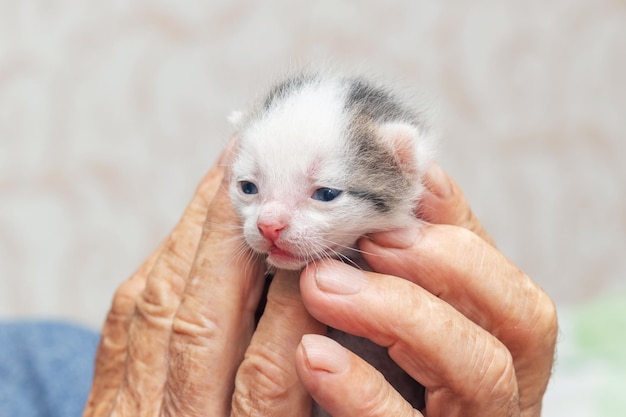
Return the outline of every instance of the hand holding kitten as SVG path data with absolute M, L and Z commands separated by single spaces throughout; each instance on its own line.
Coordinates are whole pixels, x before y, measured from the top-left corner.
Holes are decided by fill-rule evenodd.
M 412 231 L 382 233 L 360 243 L 372 267 L 382 274 L 360 272 L 331 260 L 307 269 L 301 277 L 302 297 L 296 279 L 284 272 L 276 276 L 269 291 L 267 307 L 255 331 L 254 312 L 262 291 L 261 268 L 232 262 L 238 247 L 235 240 L 237 221 L 222 183 L 224 175 L 223 158 L 205 177 L 177 227 L 134 276 L 119 287 L 104 327 L 91 393 L 83 416 L 209 415 L 214 416 L 303 416 L 310 412 L 311 396 L 334 416 L 422 416 L 407 404 L 375 370 L 334 342 L 319 335 L 326 328 L 310 315 L 344 330 L 355 332 L 388 346 L 399 364 L 427 387 L 427 408 L 421 412 L 428 416 L 479 415 L 505 415 L 540 416 L 541 400 L 551 371 L 557 328 L 553 304 L 540 289 L 494 247 L 454 183 L 436 167 L 428 170 L 422 215 L 431 224 L 418 227 L 419 239 L 410 238 Z M 328 282 L 345 280 L 351 274 L 358 291 L 337 290 Z M 381 255 L 394 257 L 391 263 Z
M 317 319 L 346 332 L 369 338 L 378 344 L 388 347 L 390 355 L 404 370 L 426 387 L 426 408 L 421 412 L 427 416 L 540 416 L 542 398 L 550 377 L 558 328 L 555 308 L 552 302 L 536 284 L 498 251 L 472 212 L 457 185 L 438 166 L 432 166 L 427 177 L 428 193 L 424 198 L 424 219 L 432 222 L 400 231 L 384 232 L 361 240 L 360 246 L 368 263 L 377 273 L 361 272 L 337 262 L 328 262 L 306 269 L 301 279 L 302 296 L 308 311 Z M 307 336 L 298 349 L 296 363 L 298 374 L 312 396 L 334 416 L 409 416 L 420 415 L 407 404 L 374 369 L 336 343 L 319 336 Z

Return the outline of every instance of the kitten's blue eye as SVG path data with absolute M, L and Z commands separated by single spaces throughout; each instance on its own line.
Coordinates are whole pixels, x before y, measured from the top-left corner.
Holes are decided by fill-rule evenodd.
M 240 181 L 239 184 L 241 189 L 244 194 L 252 195 L 258 193 L 258 189 L 257 187 L 254 183 L 247 181 Z
M 316 190 L 311 197 L 315 200 L 324 202 L 328 202 L 333 200 L 339 196 L 343 192 L 340 190 L 324 187 Z

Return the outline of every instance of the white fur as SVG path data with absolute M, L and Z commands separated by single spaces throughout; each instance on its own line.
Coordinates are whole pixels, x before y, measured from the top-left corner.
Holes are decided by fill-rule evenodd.
M 345 85 L 333 80 L 308 85 L 256 119 L 240 131 L 237 157 L 233 165 L 233 177 L 231 183 L 231 197 L 243 221 L 244 237 L 253 250 L 265 255 L 273 244 L 293 255 L 293 259 L 281 259 L 268 255 L 268 262 L 275 267 L 286 269 L 299 269 L 315 258 L 350 254 L 350 249 L 358 237 L 366 233 L 402 226 L 409 222 L 412 211 L 410 206 L 416 199 L 407 197 L 406 207 L 391 214 L 381 214 L 365 202 L 346 193 L 329 202 L 318 201 L 311 198 L 316 189 L 323 187 L 344 190 L 349 176 L 344 155 L 347 151 L 346 130 L 350 121 L 345 112 Z M 410 157 L 412 164 L 419 159 L 417 153 L 421 151 L 415 144 L 419 135 L 412 125 L 393 124 L 385 129 L 392 133 L 389 146 L 407 149 L 402 155 Z M 267 241 L 258 230 L 259 222 L 285 226 L 276 242 Z M 246 195 L 240 190 L 239 181 L 250 181 L 258 187 L 258 194 Z M 421 192 L 421 187 L 415 185 L 415 197 Z

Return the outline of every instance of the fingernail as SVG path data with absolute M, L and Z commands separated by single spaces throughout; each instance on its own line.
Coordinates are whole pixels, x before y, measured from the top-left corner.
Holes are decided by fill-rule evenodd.
M 405 228 L 382 232 L 371 235 L 372 242 L 379 246 L 390 248 L 404 249 L 412 246 L 417 239 L 420 232 L 421 227 L 419 223 L 417 223 Z
M 320 266 L 316 268 L 315 277 L 316 283 L 319 289 L 326 292 L 342 295 L 350 295 L 359 292 L 365 281 L 365 276 L 362 271 L 339 262 Z
M 431 163 L 426 170 L 425 175 L 425 184 L 429 191 L 441 198 L 446 198 L 452 194 L 452 184 L 448 176 L 437 163 Z
M 349 361 L 349 354 L 343 347 L 336 342 L 324 336 L 312 334 L 304 335 L 301 340 L 304 355 L 309 366 L 313 370 L 323 371 L 333 373 L 339 373 L 347 369 Z

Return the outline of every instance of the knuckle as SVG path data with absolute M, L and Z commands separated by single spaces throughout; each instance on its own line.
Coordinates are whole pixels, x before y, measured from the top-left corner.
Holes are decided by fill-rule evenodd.
M 146 287 L 136 299 L 136 311 L 142 318 L 147 319 L 160 320 L 162 319 L 171 320 L 180 302 L 181 296 L 181 291 L 177 290 L 170 280 L 160 279 L 154 276 L 154 279 L 149 279 Z
M 233 398 L 233 411 L 244 415 L 252 415 L 253 412 L 273 410 L 278 408 L 288 400 L 292 391 L 298 384 L 296 373 L 289 370 L 283 358 L 277 358 L 266 350 L 259 350 L 247 355 L 237 373 Z
M 459 256 L 467 256 L 470 254 L 475 254 L 479 248 L 483 248 L 484 244 L 481 238 L 471 230 L 464 227 L 452 226 L 447 229 L 447 236 L 450 242 L 455 242 Z
M 185 279 L 191 264 L 185 259 L 184 254 L 179 253 L 180 249 L 176 244 L 175 239 L 170 239 L 147 279 L 145 287 L 136 298 L 136 307 L 139 314 L 146 317 L 163 318 L 171 319 L 177 308 L 183 295 L 186 283 Z
M 478 402 L 489 401 L 493 406 L 503 410 L 507 410 L 505 415 L 512 415 L 511 410 L 519 409 L 519 396 L 516 373 L 512 356 L 508 350 L 504 345 L 499 345 L 492 352 L 491 360 L 483 374 L 483 378 L 480 384 L 477 385 L 479 391 L 475 396 Z
M 524 328 L 528 330 L 521 332 L 518 336 L 520 340 L 519 346 L 528 351 L 532 352 L 531 357 L 535 358 L 537 365 L 541 363 L 552 363 L 554 360 L 554 353 L 559 333 L 557 310 L 555 304 L 545 293 L 540 292 L 533 311 L 528 318 Z
M 478 241 L 478 237 L 469 228 L 456 226 L 451 229 L 455 232 L 453 238 L 468 245 L 474 245 Z
M 546 337 L 548 342 L 555 346 L 558 333 L 558 316 L 556 306 L 552 300 L 544 293 L 542 291 L 539 304 L 540 305 L 539 310 L 540 319 L 538 328 Z
M 199 313 L 193 309 L 181 307 L 174 316 L 171 329 L 173 338 L 184 339 L 186 344 L 190 344 L 198 346 L 208 346 L 211 341 L 220 340 L 222 339 L 223 330 L 217 317 L 212 317 Z
M 192 219 L 184 218 L 172 232 L 166 244 L 163 252 L 157 261 L 153 273 L 161 268 L 170 275 L 177 277 L 183 277 L 187 275 L 189 271 L 197 248 L 198 232 L 192 223 Z
M 377 371 L 361 384 L 359 389 L 357 401 L 352 401 L 355 405 L 355 415 L 366 416 L 410 416 L 421 415 L 405 400 L 400 395 L 388 382 L 380 372 Z
M 543 353 L 544 349 L 552 350 L 556 344 L 558 333 L 558 318 L 556 306 L 549 296 L 544 292 L 533 282 L 528 278 L 528 286 L 527 295 L 524 302 L 521 306 L 515 321 L 509 323 L 509 328 L 516 329 L 516 333 L 513 338 L 518 342 L 513 348 L 518 348 L 533 349 L 537 353 Z
M 125 281 L 119 285 L 114 294 L 114 295 L 110 310 L 110 315 L 115 316 L 128 316 L 132 315 L 135 309 L 137 296 L 141 288 L 138 288 L 132 279 Z
M 392 393 L 384 378 L 380 373 L 376 373 L 377 377 L 370 378 L 369 383 L 363 384 L 360 394 L 362 401 L 357 405 L 359 408 L 359 415 L 384 415 L 384 411 L 389 411 L 389 405 L 393 403 Z

